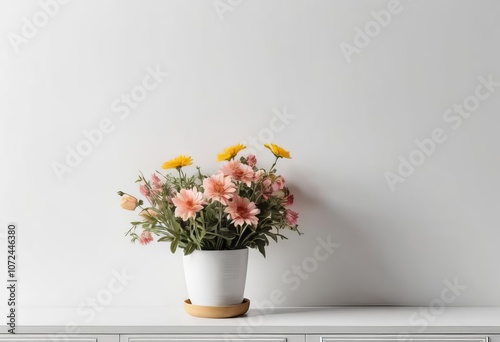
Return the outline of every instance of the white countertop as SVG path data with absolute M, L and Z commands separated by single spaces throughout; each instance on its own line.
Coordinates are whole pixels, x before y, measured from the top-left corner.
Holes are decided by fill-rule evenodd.
M 245 316 L 229 319 L 205 319 L 188 316 L 180 306 L 173 308 L 158 307 L 150 308 L 107 308 L 93 316 L 89 313 L 78 313 L 77 308 L 20 308 L 18 313 L 16 333 L 59 333 L 126 334 L 161 333 L 177 334 L 194 333 L 232 334 L 245 335 L 249 333 L 262 334 L 315 334 L 338 333 L 371 333 L 394 334 L 415 333 L 432 334 L 443 333 L 500 334 L 500 307 L 451 307 L 431 312 L 428 308 L 408 307 L 328 307 L 263 309 L 251 308 Z M 6 332 L 8 327 L 2 326 L 2 332 Z

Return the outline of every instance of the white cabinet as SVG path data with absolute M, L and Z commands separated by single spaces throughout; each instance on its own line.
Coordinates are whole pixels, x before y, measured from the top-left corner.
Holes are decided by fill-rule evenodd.
M 500 342 L 500 338 L 496 336 L 489 337 L 485 335 L 421 335 L 417 334 L 405 335 L 373 335 L 369 334 L 357 335 L 306 335 L 302 334 L 290 335 L 253 335 L 239 336 L 235 334 L 192 334 L 188 335 L 168 334 L 121 335 L 117 334 L 103 335 L 76 335 L 70 336 L 62 334 L 28 334 L 18 335 L 6 334 L 0 336 L 0 342 Z
M 421 334 L 397 335 L 353 334 L 354 335 L 334 334 L 271 334 L 267 335 L 255 334 L 238 335 L 234 334 L 149 334 L 132 335 L 115 333 L 116 334 L 111 333 L 107 335 L 95 335 L 85 334 L 79 335 L 51 334 L 4 334 L 0 335 L 0 342 L 500 342 L 500 335 L 494 335 L 490 336 L 480 334 L 474 335 L 465 334 L 461 335 L 452 334 L 430 335 Z

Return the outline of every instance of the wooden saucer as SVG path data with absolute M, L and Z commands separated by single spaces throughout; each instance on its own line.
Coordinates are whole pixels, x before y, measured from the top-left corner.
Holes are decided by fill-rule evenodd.
M 240 316 L 244 314 L 248 311 L 250 304 L 250 299 L 244 298 L 243 302 L 239 304 L 227 306 L 205 306 L 195 305 L 191 303 L 190 299 L 186 299 L 184 302 L 184 308 L 187 313 L 192 316 L 204 318 L 228 318 Z

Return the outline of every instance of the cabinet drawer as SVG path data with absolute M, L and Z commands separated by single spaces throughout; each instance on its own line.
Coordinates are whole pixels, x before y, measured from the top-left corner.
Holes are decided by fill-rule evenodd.
M 307 342 L 490 342 L 489 337 L 481 335 L 438 335 L 440 336 L 432 335 L 404 334 L 406 335 L 327 335 L 307 335 Z
M 290 336 L 286 335 L 279 335 L 271 336 L 257 335 L 249 337 L 239 337 L 233 334 L 221 335 L 205 335 L 201 334 L 199 335 L 135 335 L 121 336 L 120 342 L 305 342 L 305 336 L 303 335 Z
M 6 335 L 0 335 L 0 342 L 119 342 L 119 336 L 117 335 L 101 336 L 97 335 L 87 336 L 69 336 L 65 334 L 47 334 L 43 335 L 39 334 L 34 335 L 20 334 L 10 334 Z

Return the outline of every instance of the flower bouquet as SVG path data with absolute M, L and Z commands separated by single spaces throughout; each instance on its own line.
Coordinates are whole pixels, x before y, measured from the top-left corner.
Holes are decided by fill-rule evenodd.
M 188 175 L 183 169 L 192 164 L 192 157 L 182 155 L 163 164 L 162 169 L 175 169 L 174 174 L 163 174 L 157 171 L 147 180 L 141 172 L 138 179 L 140 193 L 145 197 L 145 201 L 120 191 L 121 205 L 124 209 L 133 210 L 139 209 L 140 220 L 131 222 L 132 226 L 126 234 L 131 237 L 132 242 L 138 241 L 144 245 L 154 240 L 153 236 L 158 236 L 158 241 L 169 242 L 172 254 L 180 247 L 186 256 L 197 250 L 235 250 L 256 247 L 265 258 L 265 247 L 269 245 L 270 240 L 287 239 L 281 232 L 286 229 L 294 231 L 300 234 L 297 223 L 298 213 L 290 209 L 294 200 L 282 176 L 277 174 L 276 164 L 280 158 L 290 158 L 290 153 L 276 144 L 264 144 L 275 156 L 274 164 L 268 169 L 258 168 L 256 156 L 252 155 L 236 159 L 237 153 L 246 148 L 242 143 L 227 148 L 217 156 L 217 160 L 225 162 L 217 173 L 210 175 L 204 175 L 199 166 L 193 175 Z

